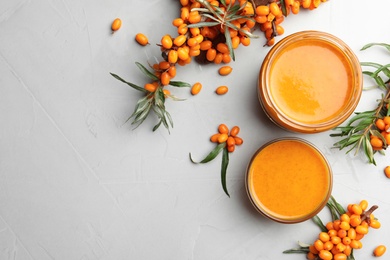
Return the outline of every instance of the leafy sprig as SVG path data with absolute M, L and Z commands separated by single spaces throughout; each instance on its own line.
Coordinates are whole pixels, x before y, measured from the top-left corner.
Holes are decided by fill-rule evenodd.
M 140 63 L 136 62 L 137 67 L 140 69 L 142 73 L 150 79 L 158 84 L 155 91 L 152 92 L 144 88 L 132 83 L 125 80 L 119 76 L 113 73 L 110 73 L 113 77 L 122 82 L 126 84 L 134 89 L 143 93 L 145 95 L 139 99 L 132 114 L 126 121 L 127 122 L 132 119 L 132 125 L 136 125 L 135 129 L 136 128 L 143 123 L 145 119 L 149 116 L 152 110 L 158 119 L 158 123 L 153 127 L 153 131 L 157 130 L 162 124 L 169 131 L 170 128 L 173 128 L 173 121 L 171 116 L 166 109 L 165 104 L 166 98 L 170 98 L 175 101 L 179 101 L 183 100 L 173 95 L 164 93 L 164 87 L 161 83 L 159 78 L 155 74 Z M 170 81 L 169 85 L 176 87 L 190 87 L 192 86 L 188 83 L 180 81 Z
M 372 62 L 362 62 L 360 66 L 370 68 L 373 70 L 363 70 L 363 74 L 371 78 L 375 83 L 375 88 L 378 88 L 384 91 L 381 96 L 376 109 L 362 112 L 356 112 L 352 118 L 348 122 L 345 126 L 339 126 L 334 129 L 340 133 L 334 133 L 329 136 L 336 137 L 344 137 L 339 142 L 334 143 L 334 147 L 338 148 L 341 150 L 347 148 L 346 154 L 355 149 L 355 156 L 363 147 L 364 153 L 369 163 L 376 165 L 374 154 L 378 152 L 384 153 L 384 151 L 389 145 L 378 129 L 375 124 L 376 120 L 385 116 L 389 116 L 390 111 L 387 107 L 390 97 L 390 64 L 383 65 Z M 370 142 L 370 136 L 375 136 L 382 140 L 383 144 L 383 150 L 378 150 L 373 148 Z M 378 46 L 386 48 L 390 53 L 390 45 L 383 43 L 370 43 L 364 46 L 363 46 L 361 50 L 365 50 L 374 46 Z

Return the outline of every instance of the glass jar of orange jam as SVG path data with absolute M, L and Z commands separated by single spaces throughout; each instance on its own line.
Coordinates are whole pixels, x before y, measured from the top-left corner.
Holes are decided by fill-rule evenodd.
M 353 113 L 360 99 L 362 90 L 362 73 L 359 60 L 350 48 L 338 38 L 328 33 L 316 31 L 303 31 L 288 36 L 277 43 L 266 56 L 260 70 L 258 82 L 258 96 L 263 109 L 269 118 L 277 125 L 287 130 L 302 133 L 316 133 L 331 129 L 341 124 Z
M 248 196 L 252 204 L 261 214 L 270 219 L 282 223 L 296 223 L 305 221 L 313 217 L 322 210 L 331 196 L 332 186 L 332 171 L 325 157 L 314 145 L 300 138 L 280 138 L 267 143 L 259 148 L 252 158 L 247 169 L 245 183 Z

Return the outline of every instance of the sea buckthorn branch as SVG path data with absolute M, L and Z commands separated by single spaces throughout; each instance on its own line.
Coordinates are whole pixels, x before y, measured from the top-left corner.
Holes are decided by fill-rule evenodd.
M 143 88 L 127 81 L 115 74 L 111 73 L 115 78 L 137 90 L 141 91 L 145 96 L 138 101 L 130 118 L 137 127 L 150 115 L 151 110 L 157 115 L 159 122 L 154 126 L 153 131 L 162 124 L 169 130 L 173 125 L 172 118 L 165 108 L 165 102 L 167 98 L 174 100 L 181 100 L 170 94 L 169 90 L 164 87 L 168 85 L 178 87 L 190 87 L 190 84 L 172 80 L 176 75 L 177 65 L 184 66 L 190 63 L 194 60 L 201 64 L 208 63 L 218 64 L 223 63 L 228 63 L 235 59 L 234 50 L 241 45 L 246 46 L 250 45 L 251 39 L 260 37 L 252 33 L 257 25 L 266 37 L 266 45 L 270 46 L 274 44 L 276 36 L 284 34 L 284 29 L 280 25 L 289 13 L 298 14 L 300 7 L 312 10 L 318 7 L 320 3 L 327 0 L 204 0 L 180 0 L 181 7 L 179 16 L 171 22 L 177 29 L 177 36 L 164 35 L 157 45 L 161 51 L 161 56 L 163 60 L 151 65 L 151 70 L 146 69 L 142 64 L 136 63 L 143 73 L 152 81 L 145 84 Z M 142 46 L 150 46 L 148 38 L 143 33 L 137 33 L 135 37 L 136 42 Z M 194 95 L 199 93 L 201 85 L 194 83 L 195 89 L 190 92 Z M 121 27 L 117 20 L 111 29 L 113 33 Z M 224 94 L 228 91 L 225 85 L 217 94 Z
M 122 82 L 128 85 L 134 89 L 144 93 L 144 97 L 138 100 L 133 113 L 126 121 L 126 122 L 133 118 L 132 125 L 136 124 L 136 128 L 143 123 L 148 116 L 151 110 L 155 113 L 159 120 L 159 122 L 153 127 L 153 131 L 157 130 L 162 123 L 169 132 L 169 127 L 173 127 L 173 122 L 171 117 L 165 107 L 165 101 L 167 97 L 172 99 L 178 101 L 182 100 L 170 94 L 159 81 L 159 78 L 155 74 L 151 72 L 144 66 L 136 61 L 136 64 L 141 71 L 154 82 L 145 84 L 144 88 L 130 82 L 128 82 L 117 75 L 113 73 L 110 73 L 113 77 Z M 165 85 L 170 85 L 176 87 L 190 87 L 190 84 L 184 82 L 178 81 L 170 81 Z
M 345 126 L 339 126 L 334 129 L 340 133 L 331 134 L 332 137 L 345 137 L 333 145 L 341 150 L 348 147 L 347 153 L 355 149 L 355 155 L 359 152 L 362 146 L 369 163 L 376 165 L 374 154 L 378 152 L 384 154 L 384 152 L 390 144 L 390 112 L 389 108 L 390 92 L 390 64 L 384 65 L 372 62 L 362 62 L 361 67 L 369 67 L 374 69 L 374 71 L 364 70 L 363 74 L 368 76 L 373 79 L 375 83 L 375 87 L 383 90 L 381 98 L 378 102 L 377 108 L 373 110 L 361 112 L 357 112 L 348 122 Z M 365 50 L 371 47 L 376 46 L 385 47 L 390 53 L 390 45 L 383 43 L 371 43 L 364 46 L 361 50 Z
M 370 228 L 377 229 L 381 226 L 379 221 L 374 216 L 372 212 L 378 208 L 378 206 L 374 204 L 368 211 L 368 203 L 366 200 L 362 200 L 357 204 L 353 203 L 348 205 L 345 210 L 332 196 L 327 203 L 327 205 L 331 214 L 331 220 L 324 225 L 320 218 L 316 216 L 311 219 L 320 227 L 320 232 L 313 244 L 307 244 L 300 242 L 298 242 L 299 247 L 283 251 L 286 254 L 294 254 L 298 253 L 302 254 L 306 254 L 306 259 L 313 260 L 321 259 L 348 260 L 354 260 L 354 250 L 362 248 L 362 239 L 368 233 Z M 374 255 L 383 255 L 386 249 L 382 244 L 373 251 Z
M 229 153 L 234 152 L 237 145 L 242 145 L 243 141 L 238 135 L 240 129 L 238 126 L 234 126 L 229 133 L 229 128 L 224 124 L 220 124 L 218 127 L 218 132 L 210 137 L 210 141 L 217 144 L 215 148 L 203 159 L 201 161 L 197 162 L 193 159 L 191 153 L 189 155 L 191 162 L 195 164 L 204 164 L 209 162 L 213 160 L 222 152 L 221 175 L 221 181 L 222 187 L 226 195 L 230 197 L 227 187 L 226 174 L 227 176 L 227 170 L 229 163 Z

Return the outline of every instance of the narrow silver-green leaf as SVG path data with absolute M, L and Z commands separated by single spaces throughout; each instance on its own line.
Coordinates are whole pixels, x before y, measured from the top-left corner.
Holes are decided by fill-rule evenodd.
M 211 161 L 215 159 L 218 154 L 225 148 L 226 144 L 227 143 L 220 143 L 222 144 L 218 144 L 204 159 L 199 162 L 194 161 L 191 155 L 191 152 L 189 155 L 191 162 L 198 164 L 199 163 L 206 163 Z
M 113 73 L 110 73 L 113 77 L 122 82 L 125 83 L 135 89 L 142 92 L 147 93 L 148 91 L 146 89 L 136 85 L 132 83 L 128 82 L 117 75 Z
M 136 64 L 141 71 L 147 76 L 153 80 L 159 80 L 159 79 L 156 75 L 151 72 L 144 66 L 142 64 L 138 62 L 136 62 Z
M 365 50 L 373 46 L 380 46 L 385 47 L 389 52 L 390 50 L 390 45 L 385 43 L 371 43 L 364 45 L 361 49 L 361 50 Z
M 229 153 L 226 147 L 223 150 L 222 160 L 221 169 L 221 181 L 224 192 L 230 197 L 230 196 L 227 189 L 227 177 L 226 179 L 228 165 L 229 163 Z
M 169 85 L 176 87 L 191 87 L 191 84 L 185 82 L 179 81 L 171 81 L 170 80 Z

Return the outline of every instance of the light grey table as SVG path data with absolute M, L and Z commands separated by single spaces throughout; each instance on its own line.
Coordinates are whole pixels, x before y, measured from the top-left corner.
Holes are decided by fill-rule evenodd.
M 134 62 L 154 61 L 161 53 L 156 46 L 163 34 L 176 32 L 170 21 L 180 13 L 178 1 L 169 0 L 157 1 L 68 1 L 2 0 L 0 5 L 0 259 L 35 260 L 55 259 L 74 260 L 110 259 L 114 260 L 127 259 L 304 259 L 304 255 L 283 255 L 282 251 L 296 246 L 298 240 L 309 243 L 317 237 L 318 229 L 311 221 L 293 225 L 284 225 L 272 222 L 260 216 L 249 203 L 244 186 L 245 169 L 252 154 L 265 142 L 282 136 L 298 136 L 310 141 L 325 153 L 334 171 L 334 196 L 344 205 L 365 199 L 380 206 L 375 215 L 382 221 L 382 228 L 371 232 L 365 239 L 363 248 L 355 253 L 356 259 L 373 259 L 371 252 L 376 245 L 384 243 L 390 248 L 390 180 L 383 175 L 383 168 L 390 163 L 389 156 L 376 156 L 377 166 L 369 165 L 362 154 L 354 155 L 331 148 L 336 139 L 329 136 L 331 132 L 309 135 L 289 133 L 273 125 L 263 113 L 256 97 L 256 82 L 260 65 L 269 48 L 263 46 L 264 38 L 253 40 L 250 46 L 237 49 L 232 75 L 220 78 L 215 65 L 201 66 L 195 63 L 178 69 L 177 79 L 193 83 L 201 81 L 204 88 L 198 96 L 191 96 L 188 89 L 171 89 L 172 94 L 187 100 L 178 102 L 167 101 L 167 108 L 175 122 L 170 134 L 162 127 L 155 132 L 151 130 L 156 121 L 153 115 L 134 131 L 127 121 L 140 94 L 111 77 L 108 72 L 113 72 L 134 83 L 143 84 L 145 79 Z M 389 62 L 390 55 L 379 48 L 361 52 L 360 47 L 369 42 L 390 42 L 388 15 L 390 2 L 386 0 L 369 1 L 331 0 L 312 11 L 305 11 L 284 20 L 285 36 L 301 30 L 321 30 L 338 36 L 354 50 L 361 61 Z M 205 165 L 193 165 L 187 156 L 191 151 L 196 159 L 204 156 L 214 147 L 208 140 L 220 123 L 240 126 L 244 144 L 231 155 L 226 181 L 232 197 L 225 196 L 220 183 L 220 157 Z M 373 90 L 364 93 L 356 111 L 373 109 L 381 92 Z M 139 32 L 146 34 L 152 44 L 143 48 L 135 43 L 134 36 Z M 112 36 L 109 25 L 116 16 L 123 20 L 122 28 Z M 230 91 L 226 96 L 218 96 L 213 92 L 218 85 L 229 85 Z M 325 220 L 331 219 L 326 209 L 319 214 Z

